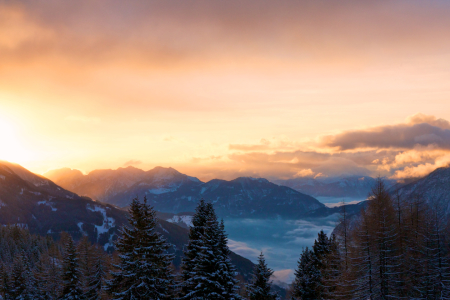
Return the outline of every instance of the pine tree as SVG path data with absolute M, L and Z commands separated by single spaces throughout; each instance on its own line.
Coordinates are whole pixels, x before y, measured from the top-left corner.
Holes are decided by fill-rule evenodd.
M 102 249 L 96 248 L 94 252 L 95 252 L 93 266 L 93 273 L 88 276 L 87 281 L 87 291 L 85 294 L 85 300 L 101 300 L 104 296 L 104 287 L 106 275 L 106 264 L 104 256 L 102 252 Z
M 22 258 L 23 271 L 24 285 L 24 291 L 23 289 L 22 294 L 16 297 L 17 300 L 33 300 L 37 299 L 38 293 L 37 294 L 35 283 L 36 283 L 33 272 L 32 273 L 30 262 L 28 258 L 27 258 L 24 253 L 21 258 Z
M 351 279 L 353 279 L 352 299 L 358 299 L 365 300 L 367 299 L 372 300 L 376 299 L 375 288 L 375 275 L 376 271 L 373 240 L 371 234 L 369 222 L 370 222 L 364 209 L 361 212 L 361 220 L 356 228 L 354 240 L 356 242 L 353 250 L 350 268 L 351 268 Z
M 207 217 L 207 208 L 204 199 L 201 199 L 196 209 L 196 212 L 193 217 L 192 221 L 192 225 L 189 232 L 189 241 L 185 248 L 181 267 L 182 271 L 181 275 L 180 292 L 181 297 L 185 296 L 195 287 L 195 283 L 190 279 L 195 276 L 194 269 L 194 260 L 196 260 L 201 246 L 201 238 L 204 233 Z
M 207 299 L 230 300 L 241 299 L 236 291 L 237 282 L 234 278 L 235 274 L 235 270 L 230 261 L 228 256 L 230 252 L 227 245 L 227 241 L 223 226 L 223 222 L 219 224 L 212 205 L 208 203 L 204 208 L 206 223 L 201 228 L 203 232 L 199 231 L 197 240 L 195 240 L 195 248 L 196 252 L 189 264 L 193 267 L 186 281 L 182 283 L 184 290 L 181 299 Z
M 48 274 L 50 269 L 51 261 L 47 254 L 43 254 L 35 264 L 34 272 L 34 276 L 36 281 L 36 299 L 43 300 L 51 299 L 55 299 L 57 295 L 52 295 L 50 291 L 50 283 Z
M 343 299 L 347 298 L 346 291 L 346 281 L 347 279 L 343 277 L 341 255 L 340 257 L 339 246 L 336 237 L 333 233 L 329 239 L 329 250 L 326 259 L 326 264 L 322 272 L 322 284 L 324 289 L 322 298 L 328 300 Z
M 62 294 L 60 299 L 68 300 L 72 300 L 83 299 L 83 293 L 81 287 L 81 281 L 79 267 L 78 259 L 73 239 L 69 236 L 67 239 L 63 261 L 63 287 Z
M 236 278 L 236 270 L 234 266 L 231 261 L 230 256 L 231 252 L 228 246 L 228 240 L 223 219 L 219 224 L 219 253 L 221 260 L 219 267 L 219 275 L 220 277 L 219 284 L 222 285 L 224 290 L 223 295 L 226 299 L 236 299 L 240 298 L 237 293 L 238 286 L 239 282 Z M 210 205 L 210 210 L 214 211 L 212 204 L 208 204 Z
M 24 293 L 26 289 L 26 280 L 24 274 L 24 268 L 23 259 L 19 256 L 14 259 L 14 261 L 12 271 L 11 281 L 11 285 L 10 294 L 12 299 L 20 298 Z
M 314 252 L 307 248 L 305 248 L 302 253 L 299 261 L 298 266 L 295 272 L 295 279 L 293 283 L 293 297 L 303 300 L 315 300 L 320 299 L 320 289 L 321 275 L 319 270 L 317 267 L 317 259 L 315 256 Z
M 280 299 L 276 292 L 271 292 L 271 283 L 270 278 L 273 274 L 273 270 L 267 267 L 263 253 L 262 252 L 258 258 L 258 262 L 255 266 L 251 281 L 246 287 L 247 297 L 248 300 L 275 300 Z
M 129 219 L 130 227 L 124 227 L 121 231 L 122 236 L 117 241 L 116 246 L 117 250 L 120 254 L 120 261 L 119 265 L 115 266 L 118 270 L 117 272 L 111 272 L 112 280 L 108 282 L 108 291 L 112 294 L 114 299 L 153 299 L 158 300 L 169 299 L 172 292 L 173 280 L 173 276 L 171 272 L 171 264 L 172 256 L 167 253 L 169 246 L 159 233 L 156 232 L 157 221 L 156 218 L 156 213 L 147 203 L 145 197 L 142 205 L 136 197 L 130 205 L 129 214 Z
M 431 229 L 431 236 L 430 241 L 432 246 L 431 253 L 431 270 L 433 286 L 433 296 L 437 299 L 450 299 L 450 263 L 448 253 L 448 249 L 445 244 L 445 240 L 444 229 L 446 225 L 445 204 L 438 201 L 435 202 L 430 209 Z
M 0 299 L 5 299 L 9 298 L 10 290 L 9 277 L 9 273 L 7 268 L 0 260 L 0 294 L 1 298 Z
M 77 251 L 79 264 L 79 268 L 81 277 L 82 287 L 83 293 L 86 294 L 88 289 L 89 279 L 92 275 L 94 271 L 93 268 L 93 262 L 92 245 L 89 240 L 88 237 L 84 236 L 80 240 L 77 245 Z

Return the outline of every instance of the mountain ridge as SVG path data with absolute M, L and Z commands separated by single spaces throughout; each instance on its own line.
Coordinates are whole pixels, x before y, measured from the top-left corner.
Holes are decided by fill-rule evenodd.
M 264 178 L 241 177 L 231 180 L 214 179 L 207 182 L 203 182 L 194 177 L 183 174 L 172 168 L 157 167 L 148 171 L 141 170 L 140 176 L 135 178 L 133 183 L 125 184 L 118 183 L 123 168 L 115 170 L 97 170 L 85 175 L 78 183 L 76 177 L 70 186 L 74 187 L 74 192 L 92 197 L 98 195 L 98 200 L 122 207 L 127 206 L 132 198 L 136 196 L 142 197 L 146 196 L 149 202 L 157 210 L 162 212 L 177 213 L 184 211 L 193 211 L 200 199 L 204 198 L 209 200 L 213 203 L 218 214 L 222 217 L 300 217 L 312 210 L 324 207 L 318 200 L 310 196 L 296 191 L 288 187 L 277 185 Z M 62 179 L 53 175 L 58 171 L 44 174 L 60 183 L 65 183 Z M 95 172 L 107 173 L 100 182 L 95 178 Z M 110 186 L 114 186 L 114 193 L 111 192 Z

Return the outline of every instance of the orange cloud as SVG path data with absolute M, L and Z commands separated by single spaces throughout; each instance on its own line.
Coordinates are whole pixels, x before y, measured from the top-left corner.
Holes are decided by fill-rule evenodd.
M 391 125 L 375 127 L 361 130 L 346 131 L 336 135 L 331 135 L 323 137 L 321 141 L 321 145 L 338 149 L 339 150 L 348 150 L 362 148 L 379 148 L 384 149 L 388 148 L 411 149 L 420 146 L 429 146 L 433 145 L 437 148 L 446 149 L 450 149 L 450 122 L 441 119 L 437 120 L 434 116 L 416 115 L 408 119 L 408 124 Z

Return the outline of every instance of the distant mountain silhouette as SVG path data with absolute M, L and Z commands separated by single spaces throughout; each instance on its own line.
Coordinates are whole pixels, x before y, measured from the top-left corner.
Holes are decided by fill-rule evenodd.
M 64 187 L 82 195 L 88 196 L 100 201 L 122 207 L 126 207 L 135 195 L 146 196 L 157 211 L 176 213 L 194 210 L 199 200 L 203 198 L 212 202 L 219 216 L 224 217 L 277 217 L 296 218 L 325 206 L 316 199 L 285 186 L 280 186 L 262 178 L 241 177 L 230 181 L 215 179 L 205 183 L 195 178 L 181 173 L 172 168 L 157 167 L 148 171 L 144 171 L 131 167 L 114 170 L 95 170 L 87 175 L 79 176 L 79 171 L 64 169 L 52 171 L 44 175 Z
M 319 179 L 309 178 L 305 177 L 285 180 L 275 180 L 274 182 L 278 184 L 287 186 L 297 191 L 316 197 L 324 197 L 351 198 L 366 199 L 372 188 L 375 183 L 376 179 L 368 176 L 350 176 L 348 177 L 338 177 Z M 387 186 L 393 185 L 396 181 L 387 179 L 386 182 Z

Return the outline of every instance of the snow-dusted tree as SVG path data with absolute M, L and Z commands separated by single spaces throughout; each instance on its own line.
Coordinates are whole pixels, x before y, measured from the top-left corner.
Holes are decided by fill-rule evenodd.
M 16 297 L 17 300 L 35 300 L 37 299 L 39 294 L 36 288 L 36 282 L 31 267 L 30 262 L 28 258 L 24 253 L 21 258 L 22 259 L 23 271 L 23 275 L 22 275 L 25 281 L 25 285 L 24 286 L 25 288 L 20 296 Z
M 258 258 L 258 262 L 255 266 L 251 281 L 246 287 L 247 299 L 252 300 L 275 300 L 280 298 L 276 293 L 271 291 L 271 283 L 270 278 L 273 274 L 273 270 L 268 267 L 265 261 L 263 253 L 262 252 Z
M 105 295 L 104 291 L 106 275 L 106 265 L 105 256 L 102 250 L 98 247 L 94 247 L 92 253 L 93 251 L 92 261 L 93 259 L 92 266 L 92 273 L 88 274 L 87 283 L 85 297 L 86 300 L 98 300 L 103 299 Z
M 239 282 L 236 278 L 236 270 L 234 266 L 231 261 L 230 256 L 231 252 L 228 246 L 228 240 L 223 219 L 219 224 L 219 253 L 221 260 L 219 267 L 219 284 L 222 285 L 224 291 L 223 295 L 225 299 L 236 299 L 240 298 L 237 292 Z M 215 214 L 212 204 L 207 204 L 210 206 L 209 210 Z
M 196 253 L 190 263 L 193 268 L 186 281 L 182 283 L 184 290 L 181 299 L 205 299 L 230 300 L 241 299 L 236 290 L 238 282 L 234 279 L 235 275 L 235 271 L 228 257 L 229 253 L 226 236 L 224 231 L 223 224 L 218 222 L 212 204 L 205 204 L 204 210 L 206 221 L 204 226 L 199 234 L 199 238 L 195 241 L 196 247 Z
M 14 299 L 20 298 L 25 294 L 26 290 L 27 283 L 26 282 L 25 272 L 24 261 L 21 256 L 19 256 L 14 259 L 13 267 L 12 267 L 10 295 L 11 298 Z
M 181 266 L 182 271 L 181 276 L 181 281 L 179 291 L 181 297 L 186 296 L 190 291 L 194 289 L 196 285 L 192 279 L 195 275 L 194 270 L 194 260 L 196 260 L 201 248 L 202 244 L 202 238 L 205 229 L 207 217 L 208 212 L 207 211 L 206 202 L 202 198 L 197 207 L 194 215 L 192 221 L 192 225 L 189 232 L 189 241 L 184 250 L 184 255 Z
M 313 251 L 307 248 L 305 248 L 302 253 L 295 273 L 295 279 L 293 283 L 293 295 L 294 299 L 309 300 L 315 300 L 320 299 L 321 293 L 321 274 L 317 266 L 317 259 Z
M 169 246 L 166 241 L 156 230 L 157 222 L 156 217 L 156 213 L 147 203 L 145 198 L 142 204 L 136 197 L 130 205 L 129 214 L 130 227 L 123 227 L 121 231 L 121 236 L 116 243 L 116 248 L 119 253 L 120 263 L 114 267 L 119 270 L 111 273 L 112 279 L 108 282 L 107 290 L 112 294 L 114 299 L 153 299 L 157 300 L 170 299 L 173 286 L 173 278 L 171 266 L 172 255 L 167 253 Z
M 69 300 L 83 299 L 83 293 L 81 287 L 81 281 L 79 267 L 78 259 L 73 239 L 70 236 L 68 237 L 63 260 L 63 285 L 62 294 L 60 299 Z

